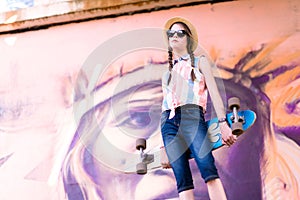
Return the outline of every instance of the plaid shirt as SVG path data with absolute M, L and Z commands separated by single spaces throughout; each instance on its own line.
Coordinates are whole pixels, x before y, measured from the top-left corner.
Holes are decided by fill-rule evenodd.
M 196 78 L 193 82 L 191 76 L 191 71 L 193 67 L 191 65 L 189 55 L 186 56 L 174 61 L 174 65 L 171 74 L 171 79 L 169 85 L 167 82 L 171 72 L 168 71 L 163 75 L 162 82 L 163 97 L 162 110 L 174 110 L 178 107 L 187 104 L 195 104 L 201 106 L 205 112 L 206 108 L 207 100 L 208 93 L 206 88 L 204 75 L 200 72 L 198 68 L 198 64 L 199 58 L 195 56 L 195 63 L 196 67 L 194 71 Z

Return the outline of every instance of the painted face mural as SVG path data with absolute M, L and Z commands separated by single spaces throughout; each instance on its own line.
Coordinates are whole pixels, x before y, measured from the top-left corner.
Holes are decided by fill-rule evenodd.
M 144 200 L 174 199 L 178 198 L 173 171 L 158 169 L 145 175 L 124 174 L 120 166 L 126 158 L 137 154 L 135 147 L 136 138 L 142 137 L 147 139 L 147 149 L 160 148 L 160 121 L 162 94 L 161 87 L 161 78 L 163 73 L 168 70 L 168 57 L 161 29 L 136 29 L 136 21 L 143 21 L 144 28 L 153 21 L 153 16 L 162 21 L 163 15 L 153 12 L 150 17 L 140 16 L 120 17 L 118 22 L 110 19 L 67 26 L 63 31 L 58 27 L 18 35 L 16 43 L 19 53 L 12 48 L 0 48 L 0 55 L 10 55 L 2 57 L 0 62 L 9 65 L 10 69 L 1 68 L 1 85 L 6 78 L 10 84 L 1 88 L 0 111 L 0 199 L 48 199 L 93 200 L 129 199 Z M 242 42 L 234 43 L 238 38 L 225 28 L 233 22 L 220 26 L 225 21 L 229 21 L 232 11 L 219 11 L 217 6 L 207 11 L 205 6 L 182 8 L 181 14 L 196 13 L 191 19 L 197 22 L 201 19 L 199 43 L 206 42 L 207 50 L 216 64 L 214 70 L 220 91 L 224 100 L 236 95 L 241 101 L 241 109 L 250 109 L 256 112 L 257 120 L 248 132 L 238 138 L 237 142 L 230 148 L 224 147 L 214 152 L 217 167 L 227 195 L 229 199 L 299 199 L 300 189 L 299 136 L 300 130 L 300 50 L 298 44 L 300 37 L 297 31 L 285 36 L 277 36 L 268 32 L 268 27 L 259 32 L 257 20 L 246 25 L 254 30 L 254 35 L 248 36 L 242 35 Z M 207 189 L 193 160 L 190 163 L 193 173 L 196 199 L 208 199 Z M 257 7 L 245 8 L 242 4 L 239 12 L 251 10 L 252 17 L 261 11 L 261 24 L 269 16 L 264 13 L 272 9 L 265 9 L 256 11 Z M 60 47 L 66 52 L 75 49 L 80 52 L 76 56 L 55 52 L 61 50 L 56 46 L 67 40 L 67 48 Z M 45 38 L 56 44 L 53 51 L 48 50 L 43 53 Z M 209 100 L 206 119 L 215 115 Z M 59 67 L 67 65 L 75 71 L 61 75 L 64 71 Z M 222 22 L 215 23 L 218 30 L 214 36 L 215 29 L 209 26 L 214 18 Z M 130 31 L 123 32 L 122 22 L 130 22 Z M 234 23 L 234 31 L 238 31 L 235 27 L 244 23 L 249 17 L 241 18 L 241 22 Z M 83 56 L 84 64 L 78 58 L 83 52 L 93 52 L 88 56 Z M 212 15 L 211 19 L 197 14 L 207 12 Z M 30 84 L 38 88 L 39 95 L 30 88 Z M 20 52 L 31 44 L 31 51 Z M 32 52 L 38 55 L 37 61 L 31 57 Z M 228 36 L 232 40 L 228 46 L 225 41 Z M 51 186 L 51 191 L 40 189 Z M 58 83 L 62 78 L 63 82 L 59 88 Z M 220 32 L 218 26 L 227 30 Z M 202 31 L 206 25 L 208 33 Z M 93 39 L 89 39 L 80 35 L 87 35 Z M 263 32 L 267 33 L 261 37 L 257 37 Z M 93 30 L 88 32 L 83 26 Z M 60 30 L 62 34 L 52 33 Z M 69 28 L 73 28 L 70 36 Z M 46 104 L 50 100 L 54 104 Z M 46 74 L 38 73 L 45 70 Z M 104 42 L 98 39 L 106 38 Z M 33 188 L 30 194 L 28 188 Z M 109 31 L 102 28 L 107 26 Z M 66 39 L 73 36 L 72 40 Z
M 75 100 L 79 104 L 75 118 L 78 118 L 78 126 L 65 160 L 62 171 L 65 190 L 69 199 L 172 199 L 178 196 L 172 171 L 159 169 L 144 176 L 128 174 L 124 174 L 117 163 L 135 153 L 135 140 L 140 137 L 147 138 L 150 148 L 159 147 L 160 127 L 160 117 L 162 96 L 161 85 L 161 75 L 167 68 L 167 61 L 163 59 L 164 52 L 160 49 L 153 51 L 133 51 L 118 59 L 138 58 L 140 54 L 149 55 L 149 61 L 145 65 L 131 66 L 127 69 L 119 65 L 119 73 L 112 76 L 107 76 L 108 72 L 102 69 L 98 73 L 101 80 L 88 90 L 96 70 L 84 74 L 84 69 L 77 80 Z M 223 148 L 215 152 L 216 160 L 229 199 L 238 199 L 249 197 L 257 199 L 283 196 L 291 198 L 297 196 L 298 188 L 293 185 L 297 180 L 299 165 L 289 165 L 287 160 L 295 158 L 284 157 L 286 152 L 279 152 L 275 151 L 279 139 L 281 148 L 288 148 L 297 155 L 299 150 L 297 145 L 291 145 L 295 142 L 299 143 L 297 135 L 298 126 L 279 127 L 272 123 L 271 116 L 272 100 L 265 91 L 265 87 L 277 78 L 287 81 L 284 74 L 292 72 L 298 74 L 290 79 L 290 84 L 299 82 L 299 70 L 295 61 L 290 60 L 278 65 L 271 65 L 272 61 L 268 54 L 277 48 L 271 43 L 252 51 L 246 52 L 234 66 L 218 65 L 219 70 L 228 73 L 223 77 L 219 77 L 217 81 L 223 88 L 222 95 L 225 99 L 236 95 L 241 99 L 242 109 L 251 109 L 257 113 L 257 122 L 245 135 L 241 136 L 236 144 L 230 148 Z M 196 188 L 195 193 L 197 199 L 208 199 L 207 189 L 195 164 L 191 161 Z M 297 115 L 299 92 L 294 90 L 287 93 L 287 97 L 293 96 L 292 101 L 284 105 L 288 113 Z M 208 110 L 207 114 L 208 120 L 213 114 L 213 110 Z M 97 49 L 94 54 L 101 55 L 101 49 Z M 123 38 L 131 37 L 136 34 L 133 32 Z M 275 168 L 278 164 L 282 168 Z M 209 102 L 208 109 L 212 107 Z M 150 57 L 156 54 L 156 58 Z M 97 58 L 93 54 L 91 58 Z M 283 160 L 278 160 L 279 156 Z

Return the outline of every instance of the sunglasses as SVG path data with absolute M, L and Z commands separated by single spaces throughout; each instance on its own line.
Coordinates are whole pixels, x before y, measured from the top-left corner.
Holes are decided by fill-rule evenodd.
M 177 31 L 173 30 L 169 30 L 165 33 L 167 33 L 167 35 L 169 38 L 174 36 L 175 34 L 176 33 L 179 38 L 183 38 L 186 34 L 187 36 L 187 32 L 184 30 L 179 30 Z

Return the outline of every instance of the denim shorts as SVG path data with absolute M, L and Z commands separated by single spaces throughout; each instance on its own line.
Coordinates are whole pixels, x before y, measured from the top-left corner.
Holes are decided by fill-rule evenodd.
M 214 158 L 211 151 L 200 157 L 199 154 L 201 147 L 205 142 L 204 141 L 206 137 L 207 127 L 204 117 L 203 109 L 197 105 L 192 104 L 189 104 L 176 108 L 174 117 L 169 120 L 170 110 L 162 111 L 161 120 L 161 131 L 164 144 L 170 163 L 176 179 L 178 192 L 180 192 L 194 188 L 191 170 L 189 164 L 189 159 L 193 157 L 200 171 L 201 175 L 205 182 L 218 178 L 219 178 L 218 172 L 216 168 Z

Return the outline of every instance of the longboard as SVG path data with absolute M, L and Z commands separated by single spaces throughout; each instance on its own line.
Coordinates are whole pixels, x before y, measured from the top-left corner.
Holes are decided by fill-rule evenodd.
M 146 148 L 146 140 L 142 138 L 138 139 L 136 144 L 136 148 L 139 152 L 139 154 L 136 154 L 127 159 L 125 157 L 122 167 L 121 165 L 122 172 L 130 174 L 135 173 L 143 175 L 147 173 L 148 171 L 156 169 L 161 168 L 161 159 L 160 161 L 161 150 L 158 148 L 152 149 L 145 153 L 144 151 Z M 228 104 L 229 104 L 229 108 L 232 112 L 227 113 L 226 117 L 226 121 L 232 130 L 233 134 L 239 136 L 246 132 L 256 121 L 256 113 L 251 110 L 244 110 L 238 111 L 240 107 L 239 99 L 234 97 L 234 98 L 229 99 Z M 199 152 L 200 156 L 208 152 L 208 151 L 212 151 L 224 146 L 220 129 L 219 122 L 219 118 L 214 118 L 207 121 L 208 130 L 205 142 L 207 142 Z

